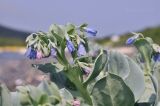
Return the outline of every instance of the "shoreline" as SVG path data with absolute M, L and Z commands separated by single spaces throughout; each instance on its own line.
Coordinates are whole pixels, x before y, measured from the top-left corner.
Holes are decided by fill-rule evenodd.
M 9 53 L 7 52 L 14 53 L 24 54 L 26 50 L 26 47 L 22 46 L 0 46 L 0 53 L 7 53 L 5 52 Z M 133 47 L 117 47 L 115 48 L 110 48 L 110 50 L 118 51 L 118 52 L 126 54 L 131 54 L 135 52 L 133 51 L 137 50 Z
M 0 46 L 0 53 L 8 52 L 17 53 L 24 54 L 26 49 L 24 46 Z

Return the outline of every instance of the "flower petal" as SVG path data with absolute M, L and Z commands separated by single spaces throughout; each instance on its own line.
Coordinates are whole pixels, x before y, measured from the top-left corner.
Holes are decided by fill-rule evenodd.
M 96 36 L 97 32 L 96 30 L 90 28 L 84 27 L 84 29 L 83 27 L 84 31 L 92 35 L 92 36 Z
M 37 50 L 36 52 L 32 47 L 29 47 L 26 52 L 25 54 L 28 58 L 32 59 L 36 59 L 37 54 Z
M 86 51 L 84 46 L 81 42 L 78 46 L 78 56 L 82 56 L 86 55 Z
M 67 47 L 70 53 L 71 53 L 76 50 L 75 49 L 75 48 L 71 40 L 67 40 Z
M 52 57 L 56 57 L 57 53 L 57 52 L 55 48 L 51 48 L 51 55 Z
M 135 41 L 135 37 L 129 37 L 131 38 L 127 39 L 126 44 L 129 45 L 133 44 Z
M 160 53 L 156 53 L 153 57 L 153 59 L 156 63 L 157 61 L 160 62 Z

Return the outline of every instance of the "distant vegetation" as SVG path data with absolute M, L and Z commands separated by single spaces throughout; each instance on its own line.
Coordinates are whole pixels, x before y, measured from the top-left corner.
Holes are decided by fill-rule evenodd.
M 25 44 L 25 39 L 30 33 L 31 32 L 26 32 L 20 31 L 5 27 L 0 25 L 0 46 L 24 46 Z
M 0 26 L 0 46 L 24 46 L 25 44 L 25 38 L 31 33 L 29 32 L 25 32 L 12 29 L 6 27 Z M 130 37 L 133 34 L 129 33 L 128 33 L 121 35 L 119 41 L 115 42 L 112 42 L 110 39 L 110 37 L 106 37 L 101 39 L 98 39 L 95 41 L 103 45 L 116 46 L 124 46 L 125 44 L 126 39 Z M 139 31 L 136 32 L 139 32 L 145 35 L 146 36 L 152 37 L 152 38 L 156 43 L 160 44 L 160 26 L 157 27 L 147 28 L 143 30 Z
M 110 37 L 108 37 L 101 39 L 97 39 L 96 41 L 101 44 L 103 45 L 116 46 L 125 46 L 125 43 L 128 38 L 132 36 L 132 34 L 131 33 L 128 33 L 121 35 L 118 41 L 116 42 L 112 42 L 110 39 Z M 151 37 L 155 42 L 156 43 L 160 44 L 160 26 L 157 27 L 147 28 L 143 30 L 139 31 L 136 31 L 141 33 L 145 36 Z

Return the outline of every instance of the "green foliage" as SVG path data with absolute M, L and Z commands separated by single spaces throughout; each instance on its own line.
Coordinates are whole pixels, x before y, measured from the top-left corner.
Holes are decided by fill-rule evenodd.
M 1 84 L 0 87 L 0 106 L 11 106 L 12 105 L 11 100 L 10 93 L 6 86 L 3 84 Z
M 113 51 L 98 50 L 101 52 L 90 50 L 87 38 L 87 33 L 93 34 L 95 31 L 87 27 L 86 23 L 79 26 L 72 25 L 74 24 L 58 25 L 55 24 L 50 26 L 49 32 L 40 32 L 34 33 L 27 37 L 26 41 L 28 49 L 27 53 L 30 59 L 37 59 L 46 58 L 52 56 L 54 60 L 53 62 L 44 64 L 33 64 L 33 67 L 37 68 L 45 73 L 50 73 L 50 77 L 51 81 L 42 81 L 40 85 L 36 87 L 30 85 L 24 86 L 18 86 L 16 92 L 10 93 L 4 85 L 1 85 L 0 94 L 0 99 L 2 106 L 57 106 L 121 106 L 157 106 L 158 100 L 158 89 L 157 80 L 155 76 L 156 70 L 155 68 L 160 61 L 160 46 L 154 43 L 151 38 L 145 37 L 139 33 L 133 33 L 134 35 L 131 39 L 127 40 L 127 44 L 131 44 L 135 45 L 138 51 L 136 59 L 132 59 L 126 55 Z M 37 58 L 37 53 L 40 53 L 41 58 Z M 82 48 L 79 48 L 80 44 L 83 44 Z M 70 58 L 66 57 L 70 54 Z M 89 31 L 85 31 L 86 28 Z
M 103 78 L 98 81 L 97 82 L 93 88 L 91 95 L 93 96 L 93 100 L 95 104 L 93 105 L 98 106 L 123 106 L 121 105 L 126 106 L 134 106 L 135 100 L 134 101 L 134 96 L 131 90 L 130 89 L 125 83 L 122 78 L 118 76 L 113 74 L 111 74 L 107 75 L 107 76 Z M 127 97 L 127 101 L 126 99 Z
M 0 37 L 0 46 L 25 46 L 25 44 L 24 40 L 18 39 L 19 38 L 6 37 Z
M 149 74 L 150 71 L 151 73 L 151 60 L 153 59 L 151 59 L 153 51 L 152 46 L 146 39 L 142 38 L 143 39 L 138 39 L 134 44 L 137 48 L 139 51 L 141 55 L 141 60 L 144 61 L 145 61 L 145 66 L 146 70 L 145 68 L 145 74 Z
M 22 86 L 18 86 L 16 92 L 8 92 L 8 89 L 2 83 L 1 88 L 1 99 L 0 97 L 1 102 L 1 106 L 54 106 L 71 106 L 73 100 L 73 96 L 65 89 L 60 89 L 53 83 L 49 81 L 45 80 L 43 81 L 42 81 L 38 87 L 35 87 L 30 85 Z
M 89 50 L 85 56 L 78 56 L 78 45 L 81 39 L 84 44 L 88 44 L 83 30 L 79 26 L 81 33 L 77 33 L 77 27 L 71 24 L 67 24 L 66 26 L 62 26 L 54 25 L 51 26 L 49 31 L 50 35 L 49 38 L 51 43 L 53 47 L 57 48 L 58 53 L 57 58 L 58 62 L 54 64 L 36 65 L 37 66 L 47 67 L 45 68 L 37 67 L 42 71 L 51 73 L 51 78 L 53 76 L 57 76 L 60 72 L 63 73 L 65 79 L 63 83 L 64 87 L 65 87 L 71 92 L 74 97 L 80 98 L 81 102 L 89 105 L 100 106 L 107 106 L 105 105 L 116 106 L 124 105 L 128 106 L 139 105 L 146 103 L 156 106 L 157 102 L 158 94 L 157 89 L 157 83 L 156 79 L 153 74 L 154 70 L 152 69 L 155 62 L 153 60 L 153 56 L 155 52 L 152 39 L 148 37 L 144 38 L 142 34 L 138 33 L 133 33 L 134 37 L 127 42 L 134 44 L 138 50 L 137 59 L 140 63 L 140 64 L 125 55 L 121 54 L 117 52 L 109 51 L 106 52 L 102 50 L 98 55 L 89 55 Z M 70 52 L 71 54 L 71 58 L 74 60 L 70 63 L 65 55 L 64 49 L 68 46 L 65 42 L 70 39 L 76 49 L 74 52 Z M 29 42 L 36 40 L 36 35 L 34 39 L 27 39 L 28 47 L 34 44 Z M 83 73 L 86 69 L 91 71 L 87 75 L 83 75 Z M 52 78 L 53 82 L 61 83 L 59 79 L 53 79 Z M 70 82 L 69 85 L 71 87 L 66 87 L 65 83 Z M 37 41 L 35 41 L 34 46 L 36 49 L 35 45 L 38 46 Z M 123 98 L 128 98 L 129 100 L 127 101 Z M 85 49 L 89 46 L 85 45 Z M 77 89 L 70 89 L 75 87 Z M 37 32 L 37 36 L 41 36 L 38 34 Z M 48 45 L 47 41 L 45 44 Z M 95 54 L 93 50 L 93 54 Z
M 109 72 L 110 73 L 120 76 L 124 81 L 127 85 L 128 86 L 129 86 L 133 93 L 135 97 L 135 101 L 139 101 L 138 100 L 141 96 L 143 93 L 145 89 L 145 84 L 144 77 L 143 73 L 141 69 L 133 60 L 126 56 L 120 53 L 111 51 L 109 54 L 108 70 Z
M 101 52 L 97 58 L 96 59 L 94 64 L 94 68 L 92 72 L 91 72 L 86 80 L 85 82 L 84 80 L 84 85 L 88 85 L 89 83 L 90 82 L 96 78 L 104 68 L 104 67 L 107 62 L 107 54 L 103 53 L 103 51 L 101 51 Z

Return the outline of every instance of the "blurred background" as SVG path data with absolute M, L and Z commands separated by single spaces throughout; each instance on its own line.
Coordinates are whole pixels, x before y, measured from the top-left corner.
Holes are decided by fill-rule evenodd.
M 43 73 L 38 72 L 34 70 L 31 66 L 32 62 L 38 62 L 36 61 L 30 61 L 24 57 L 25 47 L 25 39 L 30 33 L 40 31 L 47 31 L 50 25 L 54 23 L 59 24 L 65 24 L 69 22 L 78 25 L 84 23 L 88 23 L 91 28 L 98 30 L 98 33 L 94 40 L 106 48 L 116 49 L 117 50 L 124 53 L 129 54 L 133 53 L 135 49 L 126 47 L 125 42 L 128 37 L 131 36 L 130 32 L 140 32 L 147 36 L 152 37 L 156 42 L 160 44 L 160 5 L 159 7 L 160 1 L 158 0 L 111 0 L 57 0 L 0 0 L 0 81 L 7 83 L 8 87 L 12 88 L 18 83 L 23 82 L 36 84 L 43 78 Z

